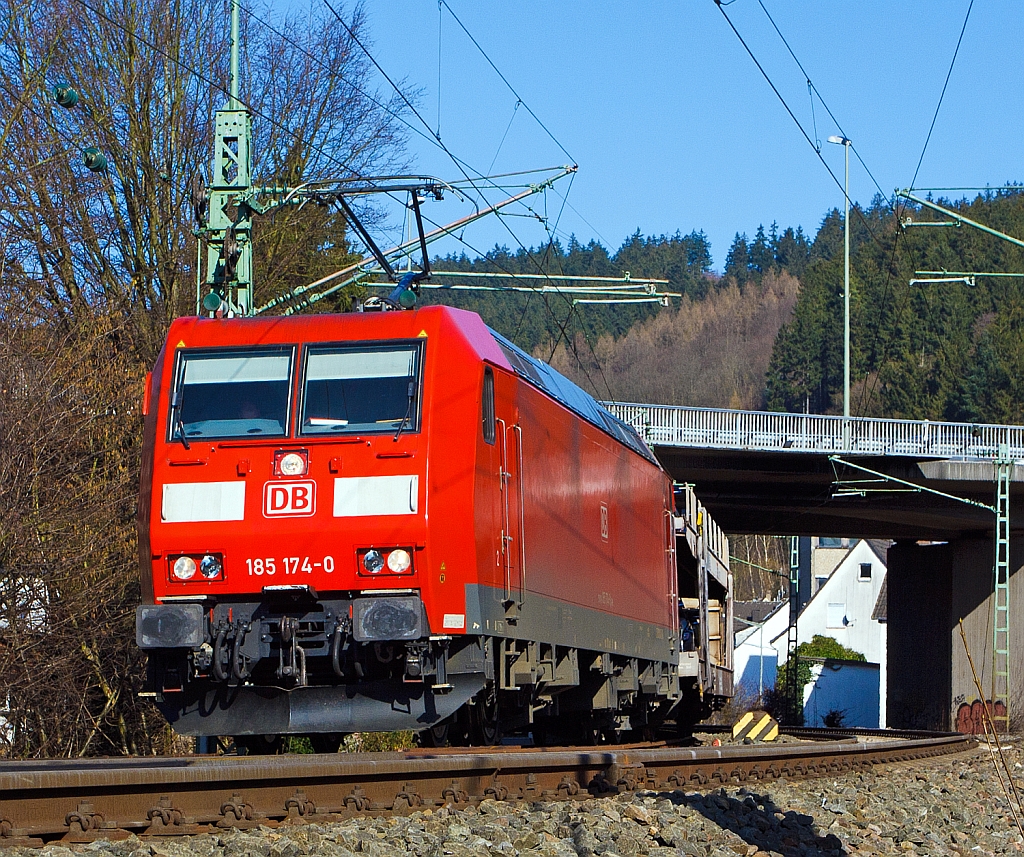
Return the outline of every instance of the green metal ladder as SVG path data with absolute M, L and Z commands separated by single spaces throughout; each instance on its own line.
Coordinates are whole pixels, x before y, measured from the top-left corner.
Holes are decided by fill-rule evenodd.
M 1009 731 L 1010 713 L 1010 698 L 1009 675 L 1010 668 L 1009 639 L 1010 628 L 1009 555 L 1010 544 L 1009 523 L 1009 495 L 1012 465 L 1007 444 L 1000 444 L 995 464 L 996 474 L 996 512 L 993 611 L 993 667 L 990 709 L 993 723 L 998 731 L 1005 732 Z M 1000 711 L 996 705 L 1001 701 L 1005 707 Z

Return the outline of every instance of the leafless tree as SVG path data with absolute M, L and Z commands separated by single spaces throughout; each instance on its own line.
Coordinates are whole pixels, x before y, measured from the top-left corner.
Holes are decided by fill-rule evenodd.
M 161 346 L 170 319 L 192 308 L 197 251 L 191 187 L 207 177 L 212 151 L 212 118 L 227 92 L 227 24 L 221 7 L 197 0 L 0 0 L 0 141 L 6 156 L 0 160 L 0 755 L 70 756 L 93 753 L 146 753 L 162 749 L 168 731 L 154 709 L 137 699 L 143 661 L 133 643 L 138 581 L 134 525 L 141 441 L 140 403 L 145 372 Z M 246 15 L 243 96 L 254 112 L 256 183 L 393 172 L 403 167 L 403 140 L 397 102 L 374 92 L 368 62 L 333 14 L 272 23 L 250 10 Z M 344 222 L 331 211 L 289 211 L 259 224 L 258 244 L 265 295 L 335 264 L 347 251 Z M 80 96 L 70 110 L 54 103 L 53 87 L 69 83 Z M 107 170 L 89 172 L 80 153 L 93 145 L 107 158 Z M 359 33 L 363 18 L 359 9 L 345 13 L 348 25 Z
M 134 547 L 134 516 L 140 424 L 138 396 L 142 371 L 137 361 L 113 348 L 117 334 L 102 320 L 90 328 L 79 322 L 72 334 L 37 327 L 29 330 L 8 325 L 0 328 L 0 671 L 7 725 L 0 735 L 12 755 L 76 755 L 92 751 L 148 750 L 149 740 L 132 711 L 138 707 L 131 684 L 139 676 L 139 661 L 130 644 L 137 575 L 130 560 Z
M 0 48 L 0 98 L 15 109 L 3 132 L 9 157 L 0 162 L 0 240 L 4 306 L 13 305 L 37 322 L 63 324 L 101 310 L 128 322 L 121 328 L 142 360 L 153 359 L 169 320 L 192 307 L 196 253 L 191 195 L 194 184 L 210 172 L 213 112 L 225 102 L 227 89 L 227 26 L 221 9 L 195 0 L 78 0 L 74 2 L 0 0 L 0 19 L 12 23 Z M 328 14 L 267 24 L 253 13 L 246 15 L 243 100 L 252 105 L 255 136 L 254 178 L 256 183 L 371 174 L 403 165 L 398 101 L 374 93 L 366 58 L 340 22 Z M 304 236 L 293 212 L 260 224 L 260 240 L 273 247 L 275 228 L 285 231 L 292 254 L 323 245 L 322 235 Z M 81 97 L 76 107 L 66 110 L 55 103 L 51 89 L 60 82 L 72 85 Z M 93 174 L 82 164 L 82 150 L 95 145 L 107 159 L 108 169 Z M 313 230 L 332 229 L 336 244 L 343 244 L 344 223 L 321 216 L 306 219 Z M 357 33 L 363 23 L 358 8 L 348 24 Z M 292 257 L 278 252 L 282 265 Z

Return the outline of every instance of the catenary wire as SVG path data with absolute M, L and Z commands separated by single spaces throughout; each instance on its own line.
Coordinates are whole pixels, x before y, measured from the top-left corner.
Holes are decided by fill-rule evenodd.
M 405 95 L 390 78 L 365 47 L 352 30 L 331 5 L 328 0 L 324 0 L 325 4 L 344 27 L 350 36 L 363 51 L 413 113 L 429 129 L 427 124 Z M 138 34 L 134 34 L 139 41 L 155 52 L 159 54 L 192 75 L 197 79 L 205 83 L 216 90 L 228 95 L 224 87 L 213 80 L 206 75 L 185 63 L 179 59 Z M 296 139 L 304 143 L 308 141 L 301 140 L 298 134 L 252 106 L 239 99 L 240 102 L 254 115 Z M 113 19 L 102 11 L 84 0 L 76 0 L 80 5 L 115 28 L 127 33 L 128 29 L 119 22 Z M 319 147 L 309 144 L 309 148 L 317 152 L 327 159 L 356 176 L 364 178 L 358 170 Z M 454 156 L 443 143 L 438 138 L 438 142 L 442 148 L 463 173 L 468 184 L 474 188 L 479 196 L 485 199 L 476 183 L 467 175 L 463 169 L 464 162 Z M 505 227 L 522 249 L 538 268 L 542 274 L 543 271 L 531 252 L 526 248 L 511 229 L 507 225 L 499 214 L 499 218 Z M 555 321 L 559 326 L 564 334 L 564 326 L 556 317 L 548 304 L 545 295 L 545 302 Z M 527 109 L 543 128 L 543 125 L 530 108 L 524 103 Z M 572 309 L 571 301 L 564 295 L 560 295 Z M 452 12 L 453 16 L 465 30 L 464 26 Z M 370 100 L 382 107 L 377 101 L 370 96 Z M 544 129 L 550 136 L 550 131 L 545 127 Z M 559 144 L 562 151 L 568 154 Z M 267 23 L 261 21 L 265 27 Z M 487 178 L 480 175 L 481 179 Z M 555 140 L 556 144 L 559 142 Z
M 896 253 L 900 236 L 904 232 L 899 228 L 900 210 L 906 208 L 896 199 L 890 199 L 888 204 L 898 225 L 893 240 L 893 246 L 889 264 L 886 270 L 886 280 L 883 290 L 883 297 L 878 312 L 880 318 L 886 307 L 891 288 Z M 847 138 L 847 134 L 810 78 L 800 61 L 763 3 L 759 0 L 759 4 L 796 64 L 804 75 L 809 89 L 813 91 L 843 136 Z M 851 142 L 850 147 L 882 198 L 889 199 L 856 147 Z M 869 393 L 867 384 L 862 389 L 859 411 L 863 413 L 877 382 L 877 372 Z M 877 344 L 878 334 L 877 328 L 871 348 L 873 351 Z M 908 244 L 909 251 L 913 254 L 915 250 Z M 813 98 L 812 100 L 812 117 L 813 115 Z M 905 306 L 905 302 L 901 306 L 901 310 Z
M 429 129 L 429 125 L 408 98 L 395 83 L 371 53 L 328 0 L 323 0 L 325 5 L 346 30 L 354 41 L 404 102 L 409 109 L 424 126 Z M 476 192 L 479 198 L 485 202 L 486 198 L 474 180 L 469 176 L 467 169 L 477 173 L 479 180 L 489 181 L 486 177 L 455 156 L 439 138 L 438 143 L 442 149 L 459 169 L 466 181 Z M 521 248 L 526 251 L 522 243 L 510 228 L 505 224 L 500 212 L 496 215 Z M 538 266 L 539 273 L 543 273 Z
M 359 87 L 339 73 L 338 79 L 352 88 L 357 93 L 404 125 L 412 132 L 437 148 L 441 148 L 438 143 L 439 129 L 436 134 L 432 132 L 426 132 L 416 125 L 410 122 L 400 113 L 392 109 L 369 93 Z M 275 35 L 284 42 L 299 51 L 310 60 L 331 73 L 337 73 L 328 64 L 276 28 L 272 24 L 241 4 L 240 9 L 253 20 Z
M 814 149 L 817 156 L 835 183 L 843 192 L 845 197 L 846 190 L 825 160 L 820 151 L 814 144 L 786 101 L 725 11 L 721 0 L 714 0 L 723 16 L 757 67 L 809 144 Z M 769 14 L 761 1 L 759 3 L 769 19 L 808 82 L 813 86 L 802 65 Z M 852 208 L 870 236 L 881 249 L 888 249 L 875 233 L 859 208 L 855 206 Z M 891 261 L 887 272 L 886 295 L 889 289 L 889 281 L 892 275 L 892 261 L 895 257 L 898 234 L 894 238 Z M 840 124 L 819 94 L 819 99 L 841 132 L 842 128 Z M 858 158 L 876 186 L 880 188 L 864 162 L 857 153 Z M 896 215 L 898 224 L 898 203 L 889 203 Z
M 442 87 L 442 32 L 443 14 L 442 1 L 438 0 L 438 53 L 437 76 L 437 121 L 436 136 L 439 140 L 441 136 L 441 109 Z
M 913 188 L 917 178 L 935 126 L 951 76 L 973 7 L 975 0 L 970 0 L 963 24 L 935 110 L 910 187 Z
M 519 108 L 522 104 L 522 101 L 517 101 L 513 109 L 512 114 L 490 164 L 487 171 L 489 173 L 491 172 L 498 157 L 514 121 Z
M 809 90 L 816 96 L 844 138 L 849 137 L 807 73 L 802 64 L 766 7 L 762 0 L 758 0 L 760 6 L 775 31 L 785 46 L 790 55 L 804 76 Z M 855 147 L 851 143 L 851 148 L 860 163 L 880 194 L 885 198 L 888 197 Z M 813 96 L 811 100 L 812 120 L 813 118 Z
M 411 103 L 407 97 L 398 87 L 376 59 L 359 39 L 331 4 L 330 0 L 322 0 L 326 6 L 349 33 L 351 37 L 387 81 L 406 104 L 410 110 L 420 121 L 425 127 L 429 128 L 429 125 L 422 116 Z M 542 266 L 529 249 L 525 247 L 519 238 L 506 222 L 499 211 L 496 215 L 506 230 L 519 246 L 537 269 L 538 273 L 547 276 Z M 479 188 L 463 167 L 463 163 L 453 155 L 443 141 L 439 140 L 438 141 L 444 151 L 459 168 L 462 171 L 465 178 L 476 191 L 480 198 L 486 202 L 486 198 Z M 542 293 L 542 297 L 544 301 L 545 305 L 563 335 L 566 325 L 560 322 L 551 308 L 546 294 Z M 573 305 L 571 301 L 566 295 L 559 292 L 560 297 L 564 300 L 570 309 L 570 315 Z M 471 39 L 473 38 L 465 28 L 461 21 L 454 15 L 449 6 L 449 11 Z M 543 126 L 539 119 L 533 114 L 528 105 L 524 105 L 534 118 Z M 559 143 L 555 140 L 564 153 L 571 159 L 571 155 L 569 155 Z M 491 63 L 492 67 L 497 71 L 496 67 Z M 481 180 L 487 177 L 480 176 Z M 513 94 L 516 94 L 513 88 Z M 489 63 L 492 62 L 487 58 Z
M 206 75 L 178 59 L 143 37 L 135 35 L 141 43 L 172 62 L 185 71 L 212 88 L 229 97 L 229 94 L 223 86 Z M 305 143 L 297 133 L 240 99 L 238 100 L 254 115 L 299 141 Z M 309 148 L 319 153 L 326 159 L 359 178 L 367 178 L 360 171 L 317 146 L 309 144 Z M 76 0 L 80 5 L 122 32 L 128 33 L 128 28 L 84 0 Z M 339 20 L 356 43 L 365 51 L 365 49 L 352 30 L 328 4 L 332 12 Z M 388 77 L 389 82 L 408 105 L 409 101 Z M 480 193 L 473 180 L 465 176 L 467 182 Z M 392 194 L 387 195 L 396 201 L 402 203 Z M 373 61 L 372 55 L 366 54 Z M 422 122 L 422 117 L 416 114 Z M 453 157 L 456 163 L 461 163 Z M 260 22 L 269 27 L 266 23 Z
M 429 140 L 444 151 L 460 169 L 469 185 L 483 198 L 483 194 L 472 179 L 467 175 L 467 170 L 476 173 L 482 179 L 486 179 L 491 186 L 495 186 L 492 180 L 484 176 L 468 164 L 456 157 L 440 139 L 440 117 L 438 117 L 438 130 L 436 135 L 426 134 L 414 126 L 399 115 L 390 110 L 371 96 L 365 93 L 360 91 L 364 96 L 368 98 L 374 103 L 397 118 L 422 137 Z M 335 9 L 329 3 L 325 2 L 328 8 L 344 27 L 351 37 L 359 46 L 396 92 L 409 108 L 425 127 L 429 128 L 424 119 L 418 113 L 406 97 L 386 73 L 380 65 L 361 42 L 352 30 L 344 21 Z M 265 21 L 264 21 L 248 10 L 246 10 L 251 17 L 262 25 L 290 43 L 299 50 L 315 61 L 320 62 L 307 51 L 299 45 L 295 43 L 279 32 Z M 512 215 L 504 215 L 498 212 L 496 215 L 519 245 L 530 256 L 529 252 L 514 233 L 507 225 L 502 218 Z M 540 121 L 525 103 L 519 98 L 514 109 L 512 119 L 514 120 L 515 113 L 518 109 L 520 105 L 525 106 L 541 127 L 544 127 Z M 454 15 L 449 6 L 449 12 L 455 17 L 459 24 L 467 34 L 474 42 L 478 48 L 483 53 L 482 49 L 458 18 Z M 561 326 L 550 307 L 545 294 L 545 304 L 555 320 L 557 325 Z M 440 81 L 440 20 L 439 22 L 439 83 Z M 509 85 L 507 81 L 495 67 L 495 70 L 506 84 Z M 573 305 L 563 295 L 563 297 L 569 305 L 571 313 Z M 494 67 L 493 62 L 484 54 L 490 64 Z M 542 267 L 538 264 L 538 270 L 543 273 Z M 574 175 L 570 180 L 570 190 L 574 177 Z M 442 1 L 444 0 L 439 0 L 439 14 Z M 530 211 L 531 209 L 523 203 L 521 203 Z M 569 155 L 561 146 L 563 152 Z M 510 120 L 509 127 L 511 126 L 512 120 Z M 545 127 L 545 132 L 550 133 Z M 500 153 L 501 144 L 499 144 L 499 151 Z M 502 142 L 503 144 L 505 138 L 503 136 Z M 497 152 L 494 158 L 497 159 Z M 505 133 L 507 136 L 508 128 Z M 447 7 L 447 3 L 443 4 Z M 590 345 L 588 339 L 588 346 Z
M 462 236 L 448 230 L 447 234 L 467 248 L 481 260 L 514 279 L 516 274 L 492 258 L 488 257 L 484 252 L 469 242 Z M 571 312 L 565 323 L 561 322 L 548 303 L 546 293 L 533 286 L 528 294 L 527 303 L 520 318 L 520 322 L 516 329 L 517 336 L 527 308 L 534 295 L 539 295 L 545 303 L 546 308 L 560 331 L 560 335 L 564 335 L 564 331 L 571 317 Z M 584 337 L 597 365 L 610 396 L 611 391 L 603 372 L 600 362 L 584 330 Z M 441 225 L 424 213 L 423 220 L 430 225 L 436 228 L 445 228 Z M 597 386 L 587 370 L 583 368 L 584 373 L 592 387 L 596 390 Z M 572 305 L 568 298 L 559 292 L 560 296 Z M 515 341 L 515 334 L 511 339 Z
M 932 135 L 944 97 L 956 60 L 975 0 L 971 0 L 965 15 L 964 21 L 936 107 L 932 120 L 910 187 L 914 186 Z M 869 401 L 875 390 L 881 374 L 881 370 L 888 358 L 889 342 L 887 341 L 882 351 L 882 358 L 871 382 L 870 393 L 866 384 L 862 396 L 862 403 Z M 908 290 L 898 309 L 894 322 L 894 326 L 899 324 L 910 298 Z M 884 309 L 889 293 L 889 284 L 887 280 L 879 313 Z M 905 231 L 900 226 L 899 217 L 897 213 L 897 236 Z M 914 252 L 912 247 L 905 241 L 909 249 Z M 904 204 L 904 210 L 910 203 Z M 895 254 L 895 238 L 894 240 L 894 256 Z M 915 259 L 915 269 L 917 264 Z
M 722 0 L 714 0 L 726 21 L 782 105 L 818 158 L 840 191 L 845 195 L 845 188 L 814 143 L 801 123 L 797 118 L 790 106 L 734 24 L 723 7 Z M 854 207 L 865 228 L 872 238 L 882 246 L 880 241 L 861 212 Z
M 490 58 L 453 10 L 446 0 L 439 0 L 452 16 L 484 58 L 517 99 L 525 108 L 538 124 L 572 163 L 577 163 L 571 155 L 516 91 Z
M 186 72 L 192 75 L 198 80 L 203 82 L 215 90 L 220 92 L 226 96 L 230 95 L 224 87 L 206 75 L 178 59 L 145 38 L 135 34 L 141 43 L 172 62 Z M 240 99 L 238 100 L 254 115 L 264 120 L 293 138 L 301 142 L 306 143 L 298 134 L 275 120 L 271 117 L 253 108 Z M 310 149 L 319 153 L 327 160 L 350 172 L 357 177 L 362 178 L 367 178 L 359 171 L 321 148 L 308 143 Z M 123 32 L 128 33 L 128 29 L 123 25 L 106 14 L 99 9 L 91 5 L 85 0 L 77 0 L 78 3 L 86 9 L 115 28 Z M 352 38 L 359 44 L 361 48 L 363 47 L 350 28 L 339 16 L 339 19 Z M 408 103 L 408 100 L 404 98 L 404 94 L 399 91 L 389 79 L 389 81 L 403 99 Z M 466 175 L 467 182 L 479 191 L 472 180 Z M 389 193 L 388 196 L 400 203 L 402 201 L 397 199 L 394 195 Z M 331 10 L 337 17 L 337 12 L 332 9 Z M 457 164 L 459 161 L 453 157 Z M 266 26 L 265 22 L 261 22 Z M 511 233 L 511 229 L 507 230 Z
M 886 271 L 886 280 L 883 290 L 883 297 L 878 312 L 880 318 L 885 309 L 890 291 L 899 239 L 902 232 L 898 225 L 901 207 L 899 200 L 887 196 L 855 145 L 851 141 L 850 146 L 857 160 L 871 180 L 881 197 L 885 199 L 897 223 L 897 228 L 894 234 L 892 251 Z M 848 139 L 846 132 L 809 76 L 787 40 L 763 2 L 759 0 L 759 4 L 792 58 L 805 77 L 811 99 L 812 122 L 814 118 L 814 96 L 816 96 L 841 134 Z M 870 398 L 866 383 L 862 388 L 858 411 L 862 415 Z M 871 346 L 872 351 L 877 345 L 878 333 L 876 328 L 875 339 Z M 816 148 L 820 153 L 820 142 L 815 131 Z M 871 393 L 875 390 L 872 384 Z M 907 247 L 913 253 L 913 248 Z

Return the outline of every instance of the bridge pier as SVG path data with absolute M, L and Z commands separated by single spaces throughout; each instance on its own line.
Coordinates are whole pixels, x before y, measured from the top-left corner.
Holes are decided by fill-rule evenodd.
M 892 727 L 981 732 L 981 702 L 958 628 L 961 619 L 986 702 L 992 702 L 994 597 L 993 590 L 993 541 L 991 537 L 962 537 L 945 543 L 924 544 L 900 540 L 888 552 L 887 724 Z M 1009 619 L 1009 651 L 1024 652 L 1024 620 L 1017 605 L 1024 605 L 1024 537 L 1010 539 L 1009 566 L 1010 604 L 1014 614 Z M 1017 733 L 1024 724 L 1024 669 L 1010 669 L 1010 729 Z M 1007 700 L 997 698 L 995 714 L 1002 713 L 998 705 Z

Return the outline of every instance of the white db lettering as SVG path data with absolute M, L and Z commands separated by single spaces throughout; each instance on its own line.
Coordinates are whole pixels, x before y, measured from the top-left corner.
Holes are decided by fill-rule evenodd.
M 289 516 L 312 516 L 315 512 L 316 483 L 310 479 L 301 481 L 276 481 L 266 483 L 264 491 L 264 515 L 268 517 Z

